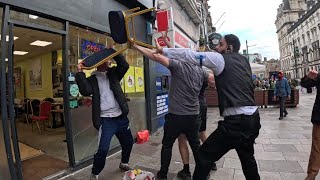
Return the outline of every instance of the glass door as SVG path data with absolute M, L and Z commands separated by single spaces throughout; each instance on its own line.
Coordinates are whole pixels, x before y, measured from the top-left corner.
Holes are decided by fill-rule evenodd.
M 61 91 L 65 91 L 68 84 L 67 77 L 68 71 L 67 67 L 68 63 L 67 49 L 68 45 L 68 37 L 66 29 L 68 29 L 68 21 L 64 24 L 59 22 L 55 22 L 41 17 L 31 20 L 25 18 L 31 17 L 25 13 L 9 10 L 9 6 L 6 6 L 5 13 L 2 24 L 2 28 L 1 37 L 6 37 L 1 40 L 1 116 L 2 125 L 0 137 L 0 144 L 5 144 L 5 146 L 0 146 L 0 156 L 2 156 L 2 148 L 5 148 L 5 161 L 0 162 L 0 179 L 41 179 L 54 174 L 65 169 L 74 164 L 73 156 L 72 141 L 69 137 L 69 108 L 65 105 L 70 102 L 65 97 L 64 93 L 58 97 L 54 95 Z M 42 107 L 47 110 L 48 118 L 39 120 L 41 114 L 42 116 Z M 9 173 L 2 172 L 3 163 L 8 165 Z M 60 83 L 53 87 L 54 83 L 57 78 Z M 50 108 L 46 108 L 43 104 L 50 104 Z M 61 24 L 64 30 L 61 30 Z M 5 143 L 1 143 L 2 139 Z
M 1 26 L 1 49 L 0 47 L 1 53 L 0 65 L 1 91 L 0 90 L 1 98 L 1 114 L 0 123 L 1 121 L 0 130 L 0 158 L 2 159 L 0 163 L 0 179 L 17 179 L 13 157 L 13 154 L 11 150 L 11 140 L 10 136 L 15 134 L 11 134 L 9 130 L 10 124 L 8 113 L 11 110 L 8 105 L 11 102 L 8 102 L 10 93 L 8 93 L 9 87 L 7 87 L 7 82 L 9 77 L 7 76 L 6 69 L 6 64 L 8 60 L 8 50 L 10 49 L 7 42 L 9 37 L 8 28 L 9 10 L 9 6 L 5 6 L 5 7 L 1 13 L 1 21 L 2 19 Z M 18 178 L 20 177 L 21 173 L 18 173 Z M 16 163 L 17 167 L 20 165 Z

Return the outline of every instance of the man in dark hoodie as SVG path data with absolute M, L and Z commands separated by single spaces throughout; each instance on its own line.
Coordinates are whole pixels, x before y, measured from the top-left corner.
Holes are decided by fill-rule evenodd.
M 311 121 L 313 125 L 312 136 L 312 143 L 310 156 L 309 161 L 307 174 L 308 174 L 306 180 L 315 180 L 315 178 L 319 172 L 320 166 L 320 75 L 317 71 L 313 70 L 312 69 L 305 77 L 301 79 L 301 86 L 307 88 L 317 87 L 317 94 L 312 113 Z
M 98 179 L 98 175 L 104 169 L 106 158 L 111 140 L 114 134 L 118 139 L 122 148 L 122 159 L 119 168 L 125 171 L 133 169 L 128 164 L 133 144 L 133 139 L 129 125 L 129 121 L 127 117 L 129 110 L 126 98 L 121 88 L 120 82 L 130 66 L 122 55 L 118 55 L 113 58 L 117 62 L 117 67 L 110 67 L 108 62 L 101 65 L 92 73 L 90 77 L 86 78 L 85 73 L 83 73 L 83 63 L 78 64 L 78 72 L 76 75 L 76 81 L 79 87 L 79 90 L 82 95 L 87 96 L 92 95 L 92 119 L 94 127 L 99 131 L 99 146 L 97 151 L 94 156 L 94 160 L 90 179 Z

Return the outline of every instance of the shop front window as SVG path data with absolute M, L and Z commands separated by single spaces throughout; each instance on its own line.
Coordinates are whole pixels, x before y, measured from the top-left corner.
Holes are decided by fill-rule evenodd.
M 130 66 L 129 69 L 120 83 L 123 91 L 127 98 L 129 106 L 130 112 L 128 116 L 130 122 L 131 130 L 133 134 L 142 129 L 146 129 L 145 90 L 145 86 L 143 60 L 143 56 L 134 50 L 129 49 L 123 53 Z M 93 127 L 92 120 L 92 96 L 83 96 L 78 92 L 72 97 L 70 97 L 70 106 L 73 138 L 75 157 L 77 163 L 92 157 L 96 151 L 98 146 L 98 131 Z M 90 55 L 94 53 L 98 49 L 109 47 L 114 43 L 111 37 L 106 34 L 97 33 L 89 30 L 73 26 L 70 26 L 69 32 L 70 36 L 70 74 L 74 77 L 77 72 L 77 64 Z M 111 149 L 119 145 L 118 140 L 114 136 L 110 145 L 110 149 Z M 88 78 L 95 69 L 85 70 L 83 71 Z M 114 49 L 118 50 L 124 46 L 115 44 Z M 77 86 L 75 80 L 70 81 L 70 86 Z M 110 65 L 112 66 L 116 66 L 116 62 L 112 61 Z

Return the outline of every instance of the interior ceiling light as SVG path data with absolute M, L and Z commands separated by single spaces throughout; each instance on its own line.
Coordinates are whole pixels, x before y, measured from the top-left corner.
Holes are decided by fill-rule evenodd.
M 37 40 L 29 44 L 35 46 L 39 46 L 44 47 L 49 45 L 53 43 L 51 42 L 43 41 Z
M 8 61 L 8 58 L 5 58 L 5 61 Z
M 7 43 L 9 40 L 9 36 L 7 34 L 6 39 Z M 15 36 L 14 36 L 13 40 L 14 39 L 15 40 L 19 38 Z M 1 34 L 0 36 L 0 41 L 1 39 Z
M 14 55 L 24 55 L 28 53 L 29 52 L 21 51 L 14 51 Z
M 29 18 L 33 19 L 37 19 L 39 17 L 35 15 L 29 14 Z

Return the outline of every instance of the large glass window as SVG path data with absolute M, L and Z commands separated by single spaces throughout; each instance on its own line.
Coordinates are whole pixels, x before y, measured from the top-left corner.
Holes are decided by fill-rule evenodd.
M 123 53 L 130 67 L 123 79 L 121 83 L 123 91 L 127 97 L 130 111 L 128 117 L 130 121 L 132 133 L 134 134 L 139 130 L 146 129 L 146 123 L 145 92 L 145 86 L 143 60 L 143 56 L 134 50 L 129 49 Z M 71 107 L 71 115 L 74 149 L 76 162 L 79 162 L 88 158 L 92 157 L 97 149 L 98 143 L 98 131 L 92 126 L 92 114 L 91 97 L 85 97 L 80 94 L 70 98 L 71 103 L 75 105 Z M 105 34 L 97 33 L 86 29 L 70 26 L 69 32 L 70 34 L 70 71 L 74 76 L 77 72 L 77 64 L 89 55 L 92 54 L 99 49 L 107 47 L 114 43 L 111 37 Z M 119 145 L 118 140 L 114 137 L 109 148 L 111 149 Z M 95 69 L 84 71 L 87 77 L 91 76 L 91 74 Z M 116 50 L 122 47 L 122 45 L 114 45 Z M 110 65 L 112 66 L 116 66 L 115 60 Z M 70 85 L 77 83 L 74 81 L 70 81 Z

